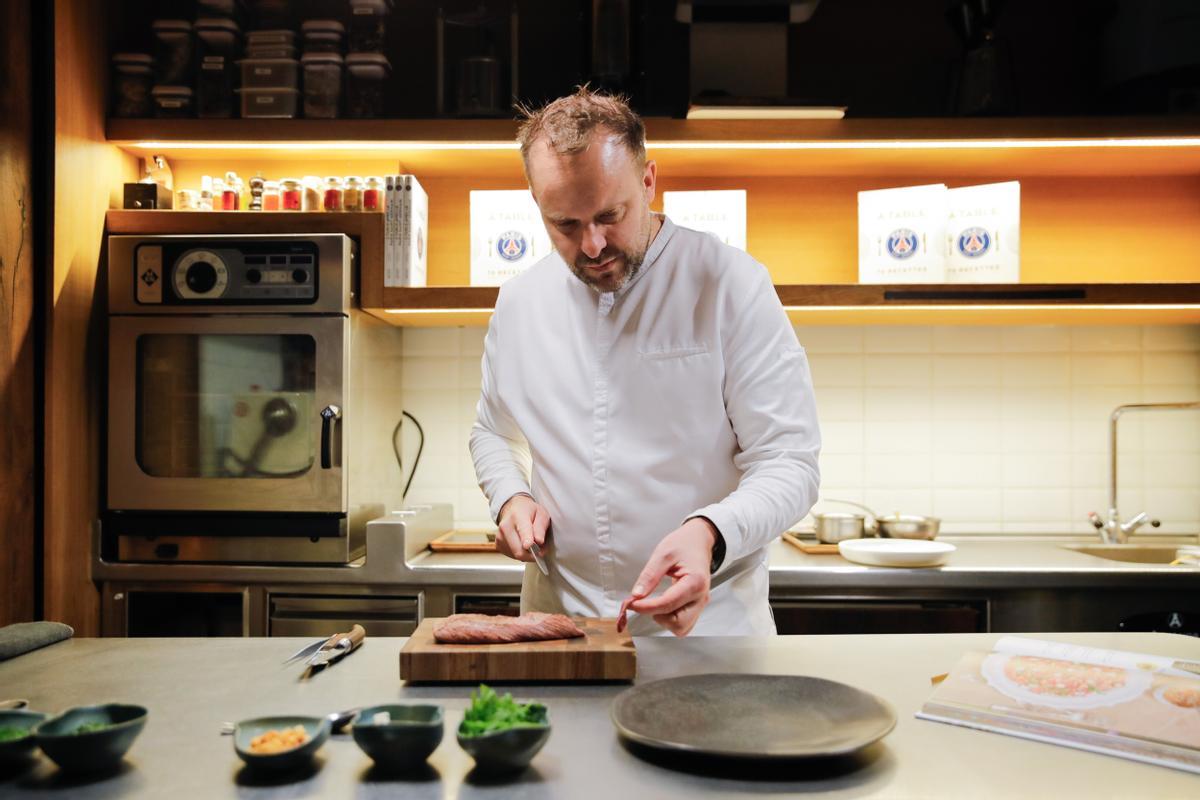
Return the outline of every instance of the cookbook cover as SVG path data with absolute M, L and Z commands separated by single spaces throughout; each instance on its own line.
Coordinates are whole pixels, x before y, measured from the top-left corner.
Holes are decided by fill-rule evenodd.
M 677 225 L 712 234 L 726 244 L 746 251 L 746 190 L 711 190 L 707 191 L 663 191 L 663 211 Z
M 470 192 L 471 286 L 499 286 L 507 279 L 518 274 L 551 252 L 551 245 L 536 203 L 528 190 L 476 190 Z
M 1020 281 L 1019 260 L 1019 231 L 1020 183 L 1015 181 L 960 187 L 947 190 L 946 270 L 945 279 L 947 283 L 1016 283 Z
M 929 185 L 858 192 L 859 232 L 859 282 L 863 284 L 898 283 L 943 283 L 945 278 L 946 188 L 944 184 Z
M 385 287 L 417 287 L 426 285 L 428 229 L 428 197 L 415 175 L 406 174 L 386 177 L 385 201 Z
M 916 715 L 921 718 L 1108 754 L 1200 774 L 1200 677 L 1180 667 L 1176 661 L 1162 657 L 1004 636 L 991 653 L 967 652 Z

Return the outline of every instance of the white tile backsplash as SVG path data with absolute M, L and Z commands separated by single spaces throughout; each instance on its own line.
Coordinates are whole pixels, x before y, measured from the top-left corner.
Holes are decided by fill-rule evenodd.
M 1106 512 L 1108 488 L 1108 417 L 1114 407 L 1122 403 L 1200 400 L 1200 326 L 935 326 L 797 327 L 797 336 L 808 352 L 825 443 L 822 459 L 822 497 L 863 501 L 880 511 L 939 515 L 946 533 L 1006 533 L 1089 532 L 1086 511 Z M 405 328 L 400 402 L 425 427 L 425 450 L 408 498 L 412 502 L 452 502 L 460 527 L 489 526 L 488 505 L 477 487 L 467 443 L 477 401 L 485 328 Z M 1127 414 L 1120 421 L 1119 507 L 1127 517 L 1143 509 L 1163 522 L 1158 532 L 1195 533 L 1200 526 L 1200 411 Z M 406 423 L 401 438 L 406 478 L 416 447 L 416 429 Z

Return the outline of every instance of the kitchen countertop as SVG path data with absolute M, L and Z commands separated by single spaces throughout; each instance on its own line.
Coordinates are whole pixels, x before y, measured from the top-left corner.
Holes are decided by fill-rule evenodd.
M 1068 549 L 1062 545 L 1099 545 L 1098 536 L 942 536 L 938 538 L 958 546 L 945 567 L 920 570 L 858 566 L 835 555 L 809 555 L 778 539 L 769 550 L 771 588 L 840 589 L 844 588 L 1021 589 L 1080 587 L 1173 588 L 1200 588 L 1200 568 L 1113 561 Z M 519 586 L 524 566 L 496 553 L 432 553 L 387 531 L 387 526 L 367 526 L 367 557 L 347 566 L 271 566 L 113 563 L 97 559 L 93 565 L 93 579 L 110 581 L 166 581 L 425 586 L 442 585 Z M 1140 536 L 1134 540 L 1149 543 L 1169 541 L 1164 537 Z M 1178 544 L 1196 543 L 1195 537 L 1169 539 Z
M 517 696 L 547 703 L 554 732 L 528 770 L 500 783 L 477 776 L 453 736 L 471 687 L 405 686 L 398 679 L 398 653 L 404 639 L 370 638 L 361 650 L 306 682 L 297 681 L 300 669 L 279 664 L 306 639 L 78 639 L 65 641 L 0 664 L 0 683 L 6 695 L 27 697 L 36 710 L 57 711 L 73 705 L 109 701 L 137 702 L 150 708 L 149 722 L 117 774 L 96 778 L 65 777 L 43 756 L 22 774 L 0 776 L 3 797 L 266 798 L 340 797 L 503 798 L 726 797 L 825 792 L 830 797 L 1008 798 L 1013 797 L 1194 797 L 1198 778 L 1188 773 L 1011 737 L 915 719 L 914 713 L 931 692 L 930 677 L 948 670 L 967 649 L 988 649 L 998 636 L 992 634 L 638 639 L 639 682 L 682 674 L 732 672 L 810 675 L 836 680 L 876 693 L 892 705 L 898 716 L 896 729 L 848 769 L 741 775 L 722 771 L 702 776 L 638 758 L 621 744 L 608 717 L 611 701 L 625 688 L 620 685 L 535 685 L 515 688 Z M 270 714 L 319 714 L 355 706 L 396 701 L 445 704 L 447 732 L 424 772 L 403 779 L 379 775 L 348 734 L 331 738 L 318 755 L 318 769 L 296 779 L 263 779 L 244 770 L 228 737 L 218 735 L 220 722 Z M 1170 634 L 1054 634 L 1054 640 L 1200 660 L 1200 640 Z

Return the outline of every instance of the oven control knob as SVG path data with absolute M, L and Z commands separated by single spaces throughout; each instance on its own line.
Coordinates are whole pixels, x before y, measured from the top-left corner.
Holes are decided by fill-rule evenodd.
M 251 268 L 246 271 L 246 278 L 249 283 L 254 284 L 260 283 L 262 276 L 261 270 Z
M 229 271 L 219 252 L 197 249 L 188 252 L 181 257 L 173 267 L 173 282 L 176 295 L 183 300 L 208 300 L 222 297 L 227 287 L 229 278 Z
M 210 292 L 217 282 L 217 272 L 213 265 L 204 261 L 198 261 L 189 266 L 186 273 L 186 281 L 188 288 L 197 294 L 204 294 Z
M 307 278 L 307 272 L 302 269 L 294 269 L 292 273 L 293 281 L 298 284 L 302 284 L 306 282 Z

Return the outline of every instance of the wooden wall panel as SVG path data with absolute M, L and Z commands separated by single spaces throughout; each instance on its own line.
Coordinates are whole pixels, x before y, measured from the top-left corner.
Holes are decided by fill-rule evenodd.
M 5 75 L 6 87 L 0 95 L 0 411 L 0 563 L 0 626 L 34 619 L 35 610 L 35 373 L 34 366 L 33 279 L 32 106 L 31 4 L 25 0 L 0 4 L 0 74 Z
M 99 634 L 99 597 L 90 576 L 93 525 L 100 511 L 101 429 L 103 419 L 104 297 L 101 264 L 105 213 L 111 204 L 119 206 L 121 183 L 138 178 L 137 160 L 104 140 L 105 99 L 108 72 L 104 32 L 109 24 L 104 4 L 78 0 L 55 0 L 55 55 L 56 113 L 53 248 L 53 273 L 48 285 L 45 410 L 44 589 L 45 617 L 74 625 L 77 635 L 92 636 Z

